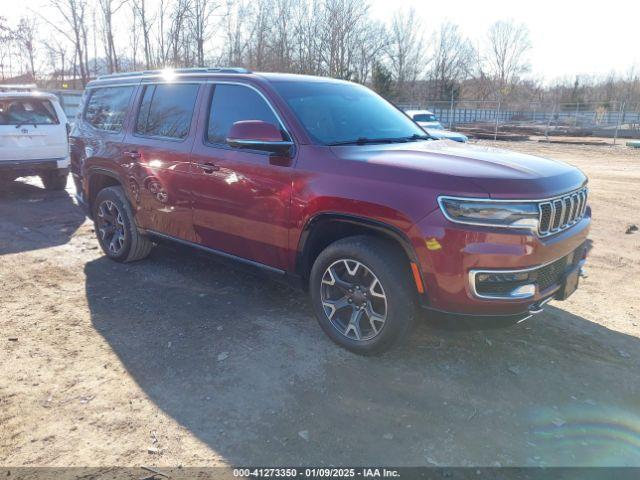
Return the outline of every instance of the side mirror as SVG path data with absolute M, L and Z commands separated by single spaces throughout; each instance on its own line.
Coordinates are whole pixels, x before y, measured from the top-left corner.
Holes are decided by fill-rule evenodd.
M 281 156 L 290 156 L 293 142 L 289 141 L 283 139 L 280 129 L 273 124 L 258 120 L 236 121 L 230 129 L 227 139 L 227 144 L 232 147 L 266 151 Z

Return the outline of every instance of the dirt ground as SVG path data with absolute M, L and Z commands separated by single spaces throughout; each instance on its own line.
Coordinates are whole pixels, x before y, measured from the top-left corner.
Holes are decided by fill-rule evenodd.
M 33 178 L 13 183 L 0 192 L 0 465 L 15 466 L 372 465 L 418 466 L 640 465 L 640 233 L 624 234 L 630 223 L 640 224 L 640 151 L 622 147 L 581 147 L 522 142 L 499 146 L 569 161 L 590 176 L 590 197 L 594 217 L 588 279 L 568 302 L 552 302 L 543 314 L 510 329 L 469 332 L 447 332 L 420 323 L 407 345 L 378 358 L 362 358 L 337 348 L 321 331 L 304 296 L 242 269 L 233 268 L 191 251 L 162 245 L 147 260 L 124 266 L 104 259 L 91 230 L 69 193 L 46 193 Z

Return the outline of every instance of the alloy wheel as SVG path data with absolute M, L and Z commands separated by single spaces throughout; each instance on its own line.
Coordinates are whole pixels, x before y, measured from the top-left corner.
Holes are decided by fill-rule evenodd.
M 370 340 L 379 334 L 385 324 L 387 316 L 387 300 L 385 292 L 381 283 L 375 274 L 366 266 L 360 262 L 352 259 L 341 259 L 332 263 L 324 272 L 321 283 L 321 299 L 324 312 L 334 328 L 347 338 L 358 341 Z
M 97 226 L 101 241 L 104 247 L 113 255 L 118 255 L 124 247 L 126 237 L 124 220 L 122 214 L 116 204 L 110 200 L 105 200 L 99 206 L 97 212 Z

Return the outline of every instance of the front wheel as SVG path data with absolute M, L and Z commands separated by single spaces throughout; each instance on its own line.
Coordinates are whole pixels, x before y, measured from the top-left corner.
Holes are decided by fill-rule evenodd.
M 410 329 L 416 314 L 416 304 L 406 259 L 390 244 L 378 238 L 363 236 L 358 236 L 340 240 L 328 246 L 318 257 L 313 266 L 310 277 L 311 298 L 316 316 L 324 332 L 337 344 L 357 354 L 374 355 L 388 350 L 404 338 Z

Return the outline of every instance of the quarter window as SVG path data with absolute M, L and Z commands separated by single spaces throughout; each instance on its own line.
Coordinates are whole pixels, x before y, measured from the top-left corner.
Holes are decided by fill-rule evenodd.
M 199 86 L 195 84 L 160 84 L 145 86 L 136 124 L 135 131 L 139 135 L 165 137 L 179 139 L 183 139 L 188 135 Z
M 102 88 L 93 90 L 89 98 L 85 112 L 85 118 L 88 123 L 99 129 L 111 132 L 117 132 L 121 131 L 127 111 L 132 93 L 135 87 L 131 86 L 117 87 Z
M 260 120 L 280 127 L 280 123 L 266 101 L 253 89 L 239 85 L 220 84 L 215 86 L 210 108 L 207 135 L 208 142 L 215 144 L 226 144 L 226 138 L 234 122 L 249 120 Z M 286 138 L 285 131 L 282 138 Z

